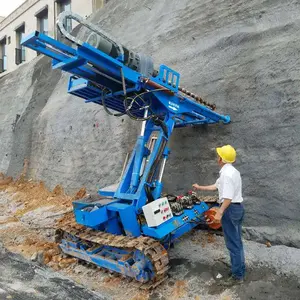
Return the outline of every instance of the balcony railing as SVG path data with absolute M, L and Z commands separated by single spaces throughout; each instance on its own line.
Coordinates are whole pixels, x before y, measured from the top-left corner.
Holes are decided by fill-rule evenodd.
M 18 49 L 20 48 L 16 48 L 15 51 L 15 61 L 16 65 L 18 65 L 25 61 L 25 48 L 21 47 L 23 48 Z

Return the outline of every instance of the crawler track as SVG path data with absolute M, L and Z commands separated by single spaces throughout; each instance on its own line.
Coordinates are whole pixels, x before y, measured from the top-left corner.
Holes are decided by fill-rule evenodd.
M 78 224 L 74 221 L 71 222 L 59 227 L 56 232 L 56 241 L 59 242 L 68 235 L 76 237 L 85 242 L 92 244 L 92 247 L 103 246 L 108 246 L 126 250 L 130 252 L 133 251 L 138 250 L 145 254 L 152 263 L 155 275 L 152 280 L 142 284 L 140 288 L 149 289 L 154 288 L 167 278 L 168 265 L 169 261 L 168 254 L 164 247 L 157 241 L 151 238 L 141 236 L 136 238 L 120 235 L 115 235 L 91 229 Z

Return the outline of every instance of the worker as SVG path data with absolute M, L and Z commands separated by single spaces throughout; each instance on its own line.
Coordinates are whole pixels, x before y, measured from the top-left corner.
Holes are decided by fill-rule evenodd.
M 219 201 L 220 206 L 215 215 L 213 222 L 217 223 L 221 222 L 226 246 L 229 250 L 231 262 L 231 273 L 229 278 L 221 282 L 227 286 L 242 283 L 245 275 L 245 262 L 242 238 L 242 224 L 244 217 L 244 212 L 242 192 L 242 183 L 240 173 L 232 164 L 236 161 L 236 151 L 232 146 L 228 145 L 216 149 L 218 156 L 218 164 L 220 168 L 220 175 L 215 184 L 205 186 L 201 186 L 197 184 L 192 185 L 194 189 L 202 191 L 214 191 L 218 190 L 219 194 Z

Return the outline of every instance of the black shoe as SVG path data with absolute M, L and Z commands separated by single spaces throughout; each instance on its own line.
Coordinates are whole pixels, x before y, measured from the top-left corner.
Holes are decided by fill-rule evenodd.
M 218 285 L 226 286 L 230 286 L 242 284 L 244 281 L 244 279 L 239 279 L 233 276 L 229 277 L 228 279 L 222 280 L 219 282 L 218 281 Z

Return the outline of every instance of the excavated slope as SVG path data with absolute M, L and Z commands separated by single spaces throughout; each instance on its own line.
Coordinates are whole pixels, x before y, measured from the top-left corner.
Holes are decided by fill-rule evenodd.
M 218 104 L 218 111 L 230 114 L 232 118 L 232 125 L 180 129 L 174 133 L 171 143 L 172 152 L 164 177 L 166 190 L 172 192 L 184 192 L 195 182 L 206 184 L 213 183 L 218 173 L 214 148 L 225 143 L 233 144 L 238 150 L 237 168 L 242 172 L 245 203 L 247 211 L 246 224 L 248 237 L 300 247 L 299 221 L 300 209 L 299 203 L 300 185 L 300 142 L 299 52 L 300 6 L 298 1 L 260 0 L 247 1 L 201 0 L 146 1 L 142 0 L 117 1 L 110 0 L 104 9 L 96 13 L 92 18 L 93 22 L 98 23 L 128 47 L 151 55 L 157 64 L 163 63 L 180 72 L 182 76 L 181 84 L 210 102 Z M 120 119 L 107 116 L 101 107 L 93 104 L 84 104 L 82 100 L 66 95 L 67 76 L 57 71 L 51 71 L 49 59 L 41 57 L 21 67 L 16 71 L 0 79 L 1 99 L 0 122 L 0 170 L 14 176 L 21 170 L 24 158 L 30 158 L 30 177 L 42 180 L 51 188 L 60 183 L 69 190 L 75 190 L 84 185 L 91 191 L 114 182 L 118 180 L 126 153 L 132 149 L 140 125 L 126 118 Z M 13 127 L 17 114 L 21 116 Z

